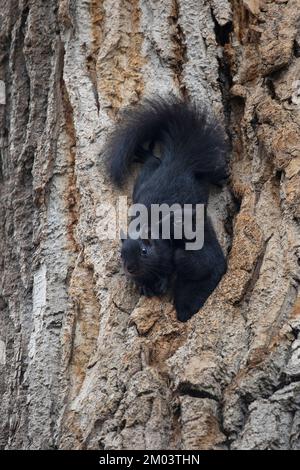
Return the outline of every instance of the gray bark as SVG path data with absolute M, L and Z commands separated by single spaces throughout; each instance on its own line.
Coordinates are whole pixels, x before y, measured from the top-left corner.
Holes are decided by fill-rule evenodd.
M 177 0 L 0 0 L 0 273 L 0 448 L 123 449 L 300 449 L 300 297 L 300 230 L 299 73 L 300 69 L 299 0 L 272 1 Z M 225 189 L 213 190 L 209 208 L 229 262 L 228 272 L 203 309 L 186 324 L 178 324 L 172 304 L 166 300 L 141 298 L 121 272 L 117 240 L 102 240 L 101 229 L 110 220 L 102 204 L 115 204 L 119 195 L 129 194 L 129 189 L 116 193 L 104 173 L 100 155 L 108 130 L 122 108 L 146 95 L 174 92 L 211 106 L 225 125 L 232 145 L 230 182 Z

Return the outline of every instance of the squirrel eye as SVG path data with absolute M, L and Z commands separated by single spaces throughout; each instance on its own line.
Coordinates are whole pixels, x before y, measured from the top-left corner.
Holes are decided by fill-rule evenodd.
M 142 247 L 141 252 L 142 255 L 146 255 L 147 253 L 147 249 L 144 247 Z

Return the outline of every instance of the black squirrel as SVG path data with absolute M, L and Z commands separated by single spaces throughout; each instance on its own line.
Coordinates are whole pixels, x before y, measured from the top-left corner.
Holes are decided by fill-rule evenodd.
M 204 109 L 200 110 L 193 104 L 171 96 L 167 98 L 160 97 L 145 100 L 140 104 L 126 110 L 121 121 L 113 130 L 104 151 L 108 172 L 114 184 L 121 187 L 129 174 L 134 162 L 142 162 L 143 166 L 135 183 L 133 193 L 133 203 L 145 204 L 149 212 L 152 204 L 177 204 L 204 204 L 206 209 L 208 201 L 210 184 L 221 185 L 227 177 L 225 139 L 220 124 Z M 133 239 L 129 237 L 122 242 L 121 255 L 126 273 L 136 282 L 142 294 L 149 296 L 164 294 L 173 281 L 173 294 L 177 317 L 181 321 L 186 321 L 200 309 L 208 297 L 216 287 L 226 270 L 226 261 L 209 218 L 205 209 L 204 232 L 204 244 L 201 250 L 185 250 L 184 240 L 176 240 L 171 236 L 169 240 L 151 238 L 151 232 L 147 239 Z M 160 143 L 160 157 L 154 154 L 154 143 Z

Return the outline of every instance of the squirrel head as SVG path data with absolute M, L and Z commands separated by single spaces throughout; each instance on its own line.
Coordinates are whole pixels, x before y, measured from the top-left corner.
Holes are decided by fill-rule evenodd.
M 127 275 L 137 281 L 152 284 L 157 278 L 168 277 L 173 273 L 173 252 L 171 244 L 168 240 L 155 239 L 137 239 L 127 238 L 122 240 L 121 256 L 122 258 L 124 269 Z

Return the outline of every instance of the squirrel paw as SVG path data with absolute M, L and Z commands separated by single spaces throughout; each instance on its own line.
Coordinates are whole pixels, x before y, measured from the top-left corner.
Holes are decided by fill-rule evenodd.
M 145 296 L 148 297 L 152 297 L 156 295 L 156 294 L 152 289 L 147 286 L 140 286 L 139 288 L 140 294 Z
M 167 292 L 169 283 L 168 284 L 168 279 L 164 278 L 162 278 L 157 281 L 157 282 L 150 286 L 146 285 L 143 285 L 139 286 L 140 294 L 148 297 L 159 296 L 164 294 Z
M 209 294 L 208 291 L 204 296 L 201 290 L 201 281 L 181 280 L 175 285 L 174 294 L 174 302 L 177 315 L 177 319 L 182 322 L 185 322 L 191 318 L 203 305 L 205 301 Z

